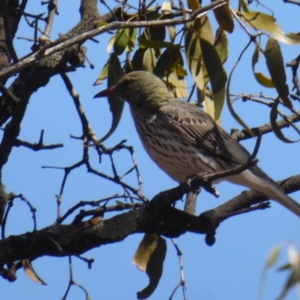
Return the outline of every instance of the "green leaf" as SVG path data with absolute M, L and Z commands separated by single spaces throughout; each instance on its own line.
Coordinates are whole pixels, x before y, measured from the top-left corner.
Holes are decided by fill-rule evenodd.
M 201 7 L 200 6 L 200 5 L 198 0 L 187 0 L 188 4 L 188 7 L 193 11 Z
M 97 23 L 97 28 L 104 27 L 102 26 L 108 25 L 108 23 L 103 21 L 99 21 L 101 22 Z
M 128 43 L 129 39 L 128 35 L 125 32 L 126 29 L 122 29 L 118 30 L 115 36 L 115 38 L 113 48 L 114 52 L 118 55 L 121 55 L 124 51 Z
M 284 66 L 283 58 L 281 52 L 280 47 L 277 41 L 270 37 L 267 43 L 266 48 L 264 53 L 266 58 L 266 63 L 272 79 L 272 81 L 275 86 L 280 98 L 283 102 L 288 108 L 292 108 L 292 104 L 289 98 L 289 91 L 288 87 L 286 83 L 286 76 Z
M 225 31 L 219 28 L 216 35 L 217 36 L 217 40 L 215 44 L 215 47 L 216 51 L 217 51 L 223 65 L 225 63 L 228 57 L 228 39 L 226 34 Z
M 157 61 L 155 53 L 155 50 L 151 48 L 147 49 L 143 49 L 139 48 L 135 53 L 132 60 L 132 65 L 134 70 L 144 70 L 153 73 L 156 66 Z
M 107 79 L 108 75 L 108 63 L 106 63 L 102 69 L 101 73 L 100 74 L 96 80 L 93 85 L 95 86 L 100 84 L 104 81 L 103 80 Z
M 163 264 L 165 259 L 166 251 L 166 241 L 162 237 L 152 234 L 145 234 L 143 239 L 140 244 L 136 252 L 134 257 L 133 262 L 139 269 L 146 272 L 149 278 L 149 282 L 148 286 L 141 291 L 137 293 L 138 299 L 144 299 L 150 296 L 155 290 L 158 284 L 162 274 L 163 268 Z
M 276 245 L 278 246 L 273 247 L 270 252 L 266 262 L 265 264 L 265 268 L 269 268 L 275 264 L 278 260 L 281 250 L 282 247 L 280 245 Z
M 243 11 L 239 13 L 242 14 L 242 17 L 249 25 L 257 30 L 267 31 L 270 34 L 277 40 L 287 44 L 299 44 L 300 42 L 300 33 L 293 33 L 285 34 L 281 27 L 277 24 L 276 25 L 276 20 L 273 16 L 259 12 L 255 11 Z
M 292 268 L 290 264 L 291 263 L 287 263 L 283 265 L 276 269 L 278 270 L 275 271 L 283 271 L 290 270 Z
M 196 19 L 194 22 L 194 28 L 198 35 L 198 37 L 200 37 L 206 40 L 213 45 L 214 43 L 215 38 L 213 33 L 211 24 L 207 15 L 205 15 L 201 17 Z
M 293 287 L 300 283 L 300 274 L 299 270 L 292 270 L 289 275 L 287 280 L 282 291 L 280 295 L 277 299 L 278 300 L 284 300 L 285 297 L 288 291 Z
M 104 142 L 105 140 L 111 136 L 116 129 L 120 121 L 122 114 L 124 105 L 124 101 L 116 97 L 108 97 L 109 107 L 110 105 L 110 110 L 112 113 L 112 123 L 111 127 L 109 131 L 105 136 L 100 139 L 100 142 Z M 112 53 L 108 61 L 108 79 L 107 83 L 108 87 L 115 85 L 123 75 L 123 73 L 118 57 L 116 53 Z
M 204 102 L 203 99 L 203 94 L 200 93 L 198 89 L 198 91 L 197 95 L 198 99 L 198 103 L 202 102 L 201 101 L 202 99 L 203 103 L 204 109 L 206 113 L 210 115 L 212 119 L 214 119 L 215 113 L 215 107 L 214 100 L 212 92 L 209 88 L 208 85 L 205 90 L 204 97 Z M 218 125 L 220 125 L 219 122 Z
M 295 45 L 295 44 L 299 44 L 300 42 L 300 33 L 286 33 L 283 39 L 284 40 L 280 39 L 279 40 L 288 44 Z
M 121 55 L 127 47 L 128 52 L 129 51 L 132 51 L 133 47 L 134 49 L 136 34 L 136 29 L 134 28 L 124 28 L 126 29 L 121 29 L 117 31 L 114 42 L 114 51 L 117 55 Z
M 163 2 L 161 6 L 161 10 L 165 16 L 166 15 L 173 13 L 172 12 L 172 3 L 170 2 Z
M 225 96 L 225 87 L 227 80 L 227 76 L 222 64 L 221 60 L 214 46 L 204 39 L 200 38 L 200 42 L 201 46 L 203 60 L 209 77 L 213 94 L 214 102 L 214 112 L 213 119 L 219 123 L 222 110 L 224 104 Z
M 168 32 L 170 41 L 171 41 L 173 44 L 176 36 L 176 27 L 174 26 L 168 26 L 167 29 L 168 27 Z
M 244 0 L 239 0 L 239 5 L 244 12 L 249 12 L 248 6 L 247 5 Z
M 146 39 L 141 36 L 138 38 L 139 46 L 142 48 L 154 48 L 158 49 L 163 48 L 169 48 L 174 46 L 174 44 L 173 43 L 160 40 L 152 40 Z
M 176 70 L 175 70 L 168 76 L 168 80 L 170 84 L 174 87 L 180 88 L 185 90 L 186 86 L 182 85 L 176 72 Z
M 33 268 L 32 264 L 31 264 L 30 260 L 26 259 L 23 259 L 22 261 L 23 269 L 25 273 L 28 277 L 34 281 L 39 284 L 46 285 L 47 285 L 37 274 Z
M 168 82 L 171 86 L 171 88 L 175 98 L 186 98 L 188 95 L 186 84 L 184 77 L 180 76 L 178 76 L 176 69 L 171 73 L 169 74 L 168 78 Z
M 163 13 L 163 15 L 168 17 L 169 19 L 173 19 L 172 15 L 171 17 L 172 11 L 172 3 L 170 2 L 163 2 L 161 9 Z M 173 25 L 169 26 L 167 26 L 168 31 L 170 40 L 173 44 L 176 34 L 176 27 Z
M 222 89 L 223 89 L 226 84 L 227 80 L 227 76 L 222 64 L 221 60 L 214 46 L 204 39 L 200 38 L 200 42 L 202 55 L 205 66 L 211 83 L 213 94 L 217 93 Z
M 127 48 L 126 46 L 126 51 L 129 52 L 133 51 L 133 50 L 135 46 L 137 31 L 137 29 L 135 28 L 129 28 L 128 33 L 128 39 L 129 37 Z
M 214 95 L 214 117 L 215 123 L 216 121 L 218 125 L 221 125 L 221 115 L 225 100 L 226 89 L 225 85 L 222 89 L 215 94 Z
M 300 271 L 300 256 L 298 252 L 296 250 L 296 246 L 294 244 L 290 244 L 288 248 L 288 260 L 291 266 L 294 270 Z
M 110 53 L 111 52 L 115 42 L 115 36 L 111 37 L 107 45 L 107 49 L 106 47 L 108 53 Z
M 232 33 L 234 29 L 234 24 L 232 15 L 230 9 L 229 2 L 228 2 L 223 5 L 214 9 L 213 11 L 216 19 L 221 28 L 230 33 Z M 211 2 L 217 1 L 215 0 L 211 0 Z
M 200 41 L 197 35 L 191 30 L 186 30 L 185 35 L 185 49 L 187 64 L 190 71 L 192 75 L 193 79 L 200 91 L 204 93 L 204 75 L 202 67 L 202 61 L 201 59 L 202 55 L 201 50 Z
M 173 72 L 176 68 L 178 63 L 182 65 L 183 63 L 180 51 L 180 45 L 173 45 L 173 47 L 165 49 L 165 50 L 159 58 L 154 72 L 157 76 L 161 78 Z
M 165 40 L 166 35 L 166 31 L 165 26 L 160 26 L 156 27 L 146 28 L 145 31 L 144 35 L 148 38 L 152 40 L 158 40 L 162 41 Z M 147 16 L 147 18 L 150 22 L 150 20 L 159 20 L 163 18 L 164 14 L 160 13 L 156 12 L 158 11 L 152 11 L 154 12 L 150 12 Z
M 256 79 L 261 85 L 266 87 L 269 88 L 275 88 L 275 87 L 271 78 L 267 77 L 267 76 L 260 72 L 255 72 L 255 66 L 258 61 L 259 55 L 259 49 L 260 48 L 256 47 L 252 57 L 252 68 L 254 75 Z

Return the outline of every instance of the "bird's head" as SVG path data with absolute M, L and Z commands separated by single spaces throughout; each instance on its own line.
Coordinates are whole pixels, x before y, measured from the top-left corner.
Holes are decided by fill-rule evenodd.
M 169 101 L 173 98 L 168 91 L 163 81 L 159 78 L 149 72 L 143 71 L 135 71 L 125 75 L 120 79 L 116 85 L 108 88 L 95 95 L 94 97 L 108 97 L 112 96 L 120 98 L 129 103 L 132 109 L 144 109 L 155 108 L 160 106 L 164 103 Z

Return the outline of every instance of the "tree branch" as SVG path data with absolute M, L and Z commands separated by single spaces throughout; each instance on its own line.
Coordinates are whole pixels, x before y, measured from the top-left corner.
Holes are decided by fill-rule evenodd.
M 280 120 L 276 122 L 277 126 L 280 128 L 284 128 L 289 127 L 292 122 L 299 122 L 300 120 L 300 111 L 289 116 L 285 119 Z M 268 133 L 273 132 L 272 126 L 270 122 L 266 124 L 259 127 L 255 127 L 251 128 L 251 130 L 254 134 L 256 136 Z M 245 130 L 244 129 L 240 131 L 235 129 L 231 131 L 231 135 L 235 140 L 239 141 L 251 138 L 254 138 Z
M 171 19 L 155 21 L 137 21 L 128 23 L 124 22 L 114 22 L 105 26 L 76 35 L 77 36 L 70 37 L 66 35 L 54 43 L 50 44 L 47 48 L 43 48 L 28 57 L 17 63 L 12 66 L 0 71 L 0 78 L 4 77 L 9 76 L 20 71 L 38 61 L 75 44 L 82 43 L 88 39 L 106 32 L 112 30 L 123 28 L 146 28 L 162 26 L 166 26 L 184 24 L 195 20 L 199 16 L 204 14 L 208 11 L 218 7 L 227 3 L 227 0 L 218 0 L 210 4 L 194 11 L 190 14 L 177 19 Z
M 135 233 L 154 233 L 171 237 L 176 237 L 188 231 L 200 234 L 213 234 L 220 224 L 234 213 L 243 213 L 251 211 L 250 207 L 267 199 L 254 191 L 245 192 L 214 209 L 203 213 L 196 217 L 174 208 L 169 205 L 182 198 L 185 192 L 184 188 L 180 186 L 173 189 L 159 193 L 150 202 L 144 203 L 141 207 L 122 214 L 117 215 L 109 219 L 104 219 L 97 217 L 85 222 L 67 225 L 53 225 L 38 231 L 17 235 L 11 236 L 0 241 L 0 263 L 3 264 L 12 262 L 23 259 L 35 259 L 44 255 L 53 256 L 59 256 L 78 255 L 93 248 L 112 243 L 118 242 Z M 282 181 L 278 182 L 286 193 L 293 192 L 300 189 L 300 174 Z

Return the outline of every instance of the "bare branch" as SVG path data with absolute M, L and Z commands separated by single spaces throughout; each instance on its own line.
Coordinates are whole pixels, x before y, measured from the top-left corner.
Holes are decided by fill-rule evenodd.
M 291 123 L 299 122 L 300 120 L 300 111 L 289 116 L 285 119 L 280 120 L 276 122 L 277 126 L 280 128 L 284 128 L 289 127 Z M 273 130 L 271 124 L 272 123 L 268 123 L 264 125 L 259 127 L 255 127 L 251 128 L 251 129 L 255 136 L 257 136 L 260 134 L 266 134 L 274 131 Z M 252 138 L 254 137 L 250 135 L 249 134 L 246 130 L 237 131 L 239 130 L 232 130 L 231 134 L 234 139 L 238 141 L 247 139 Z
M 218 0 L 206 6 L 196 10 L 189 15 L 176 19 L 171 19 L 156 21 L 137 21 L 128 23 L 122 22 L 114 22 L 105 26 L 83 33 L 69 39 L 61 40 L 56 44 L 51 44 L 35 53 L 12 66 L 0 71 L 0 78 L 8 76 L 13 74 L 19 72 L 25 68 L 40 60 L 66 48 L 78 43 L 81 43 L 95 36 L 106 32 L 112 30 L 123 28 L 135 28 L 152 27 L 172 25 L 185 24 L 194 20 L 201 15 L 205 14 L 210 10 L 218 7 L 225 4 L 229 0 Z
M 182 186 L 178 187 L 167 191 L 162 192 L 154 197 L 151 202 L 145 203 L 139 208 L 113 217 L 109 219 L 104 219 L 97 217 L 88 221 L 77 224 L 67 225 L 54 225 L 35 232 L 31 232 L 4 239 L 0 241 L 0 260 L 1 264 L 19 260 L 24 258 L 33 259 L 44 255 L 55 256 L 60 256 L 78 255 L 91 249 L 106 244 L 118 242 L 124 239 L 128 236 L 137 232 L 154 233 L 171 237 L 176 237 L 188 231 L 200 234 L 205 234 L 212 235 L 221 222 L 227 219 L 231 212 L 243 212 L 253 205 L 263 202 L 267 199 L 260 194 L 255 192 L 245 192 L 214 209 L 203 213 L 198 217 L 186 213 L 171 207 L 170 204 L 181 198 L 185 192 Z M 300 189 L 300 175 L 286 179 L 279 183 L 286 193 L 292 192 Z

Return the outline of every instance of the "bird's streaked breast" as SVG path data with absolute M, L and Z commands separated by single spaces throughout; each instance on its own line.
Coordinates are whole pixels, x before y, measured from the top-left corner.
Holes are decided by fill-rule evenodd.
M 220 166 L 216 161 L 194 146 L 186 143 L 177 132 L 172 131 L 168 128 L 166 120 L 162 119 L 153 115 L 142 114 L 142 115 L 132 112 L 136 127 L 141 140 L 145 149 L 151 158 L 155 161 L 157 165 L 176 181 L 182 183 L 186 180 L 188 176 L 204 172 L 212 172 L 221 170 Z

